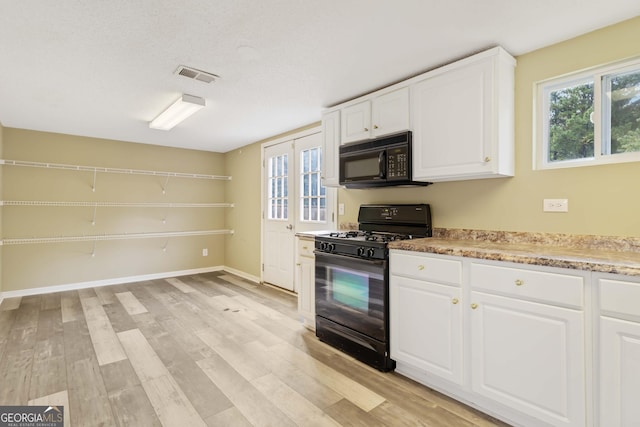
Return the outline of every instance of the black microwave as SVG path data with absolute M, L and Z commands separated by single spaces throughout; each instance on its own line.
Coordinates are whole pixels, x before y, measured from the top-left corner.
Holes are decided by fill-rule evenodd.
M 345 144 L 339 147 L 339 184 L 349 188 L 364 188 L 403 185 L 428 185 L 428 182 L 412 182 L 412 136 L 410 130 L 400 133 L 364 141 Z

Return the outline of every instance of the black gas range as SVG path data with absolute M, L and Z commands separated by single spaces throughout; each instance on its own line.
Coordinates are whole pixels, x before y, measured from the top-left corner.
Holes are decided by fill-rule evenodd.
M 359 230 L 355 231 L 333 232 L 326 235 L 321 235 L 316 238 L 316 242 L 315 249 L 322 252 L 339 254 L 370 259 L 385 259 L 388 255 L 386 248 L 388 243 L 393 241 L 409 239 L 413 238 L 413 235 L 392 233 L 365 231 Z
M 316 315 L 316 335 L 323 341 L 382 371 L 394 370 L 396 363 L 389 357 L 389 339 L 388 308 L 389 288 L 388 243 L 392 241 L 426 237 L 431 237 L 432 233 L 430 206 L 426 204 L 404 204 L 400 205 L 361 205 L 358 218 L 358 230 L 339 232 L 316 236 L 315 243 L 316 266 L 315 271 Z

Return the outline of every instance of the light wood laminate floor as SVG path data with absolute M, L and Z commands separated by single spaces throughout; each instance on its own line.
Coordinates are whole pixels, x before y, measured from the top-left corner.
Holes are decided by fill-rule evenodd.
M 211 273 L 4 300 L 0 306 L 0 405 L 64 405 L 67 426 L 310 426 L 494 426 L 503 424 L 395 373 L 381 373 L 362 364 L 322 343 L 298 321 L 295 296 L 224 273 Z

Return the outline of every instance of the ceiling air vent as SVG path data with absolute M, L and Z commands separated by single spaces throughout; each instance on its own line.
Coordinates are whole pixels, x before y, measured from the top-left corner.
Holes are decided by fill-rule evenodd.
M 174 73 L 191 79 L 200 81 L 206 83 L 211 83 L 220 78 L 218 75 L 186 66 L 180 65 Z

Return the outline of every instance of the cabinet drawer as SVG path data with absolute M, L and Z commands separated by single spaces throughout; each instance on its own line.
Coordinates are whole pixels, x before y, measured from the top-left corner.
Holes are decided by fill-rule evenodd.
M 470 279 L 471 287 L 475 290 L 482 290 L 487 292 L 522 298 L 556 305 L 569 306 L 576 308 L 582 308 L 584 304 L 584 276 L 537 271 L 525 268 L 516 268 L 476 263 L 472 263 L 470 269 Z
M 315 243 L 313 239 L 298 238 L 298 244 L 297 249 L 299 256 L 314 257 L 314 245 Z
M 600 309 L 605 312 L 609 312 L 613 314 L 619 314 L 635 316 L 640 318 L 640 283 L 636 283 L 623 281 L 604 279 L 599 280 L 600 304 Z
M 416 279 L 456 285 L 460 286 L 462 279 L 462 262 L 457 260 L 437 258 L 426 256 L 392 252 L 390 258 L 390 272 L 394 275 L 416 278 Z

